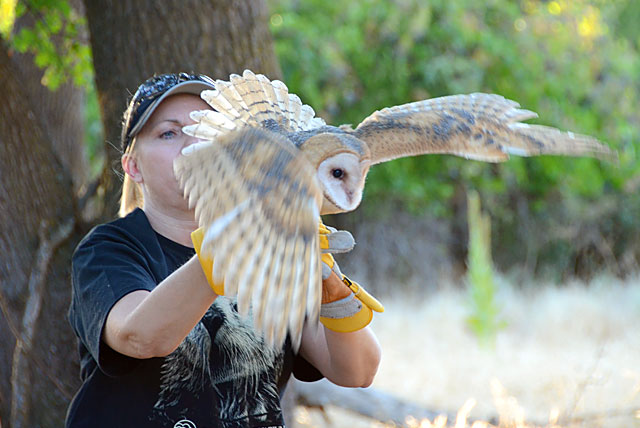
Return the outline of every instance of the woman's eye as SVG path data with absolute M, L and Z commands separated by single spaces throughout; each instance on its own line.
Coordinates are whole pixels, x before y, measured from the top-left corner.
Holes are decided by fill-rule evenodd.
M 173 130 L 169 130 L 164 132 L 160 135 L 160 138 L 165 139 L 173 138 L 173 137 L 177 135 L 177 132 Z

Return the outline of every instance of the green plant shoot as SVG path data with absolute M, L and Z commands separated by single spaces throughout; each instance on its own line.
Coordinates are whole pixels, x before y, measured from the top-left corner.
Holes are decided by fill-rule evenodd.
M 467 196 L 469 240 L 468 255 L 468 289 L 470 313 L 466 320 L 469 326 L 483 346 L 494 346 L 497 332 L 506 326 L 506 322 L 500 319 L 499 315 L 500 309 L 496 301 L 497 287 L 494 278 L 493 266 L 491 254 L 491 232 L 490 217 L 481 211 L 480 197 L 476 191 L 470 191 Z

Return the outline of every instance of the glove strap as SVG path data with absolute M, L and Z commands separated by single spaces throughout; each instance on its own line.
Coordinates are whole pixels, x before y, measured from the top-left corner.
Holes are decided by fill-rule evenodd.
M 366 305 L 373 310 L 377 312 L 384 312 L 384 306 L 374 297 L 370 294 L 361 286 L 357 283 L 352 281 L 347 277 L 343 275 L 343 281 L 353 292 L 356 297 L 362 302 Z

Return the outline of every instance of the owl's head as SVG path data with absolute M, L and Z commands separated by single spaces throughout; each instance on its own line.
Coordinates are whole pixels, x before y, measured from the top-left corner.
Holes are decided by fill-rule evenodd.
M 335 131 L 321 132 L 311 137 L 300 146 L 306 157 L 316 169 L 317 178 L 323 190 L 323 203 L 321 209 L 321 215 L 352 211 L 360 204 L 366 176 L 371 163 L 370 151 L 365 143 L 349 133 L 335 129 Z
M 321 209 L 321 214 L 328 214 L 352 211 L 360 204 L 366 175 L 369 169 L 370 162 L 367 160 L 362 160 L 357 154 L 350 152 L 341 152 L 328 157 L 320 163 L 317 169 L 317 177 L 323 188 L 324 197 Z

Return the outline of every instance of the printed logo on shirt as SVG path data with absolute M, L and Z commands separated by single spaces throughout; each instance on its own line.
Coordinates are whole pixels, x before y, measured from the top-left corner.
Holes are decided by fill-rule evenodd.
M 262 423 L 265 428 L 281 423 L 281 412 L 277 380 L 284 363 L 283 351 L 265 346 L 263 340 L 254 329 L 251 318 L 242 318 L 237 312 L 235 299 L 217 298 L 201 321 L 192 330 L 175 351 L 165 358 L 162 364 L 159 395 L 154 407 L 154 418 L 160 421 L 173 422 L 186 416 L 185 409 L 190 409 L 188 415 L 199 420 L 206 418 L 219 428 L 234 428 L 242 425 Z M 175 424 L 173 428 L 196 428 L 194 422 L 184 419 Z
M 183 419 L 183 420 L 178 421 L 174 426 L 173 428 L 197 428 L 196 424 L 193 422 L 187 419 Z

